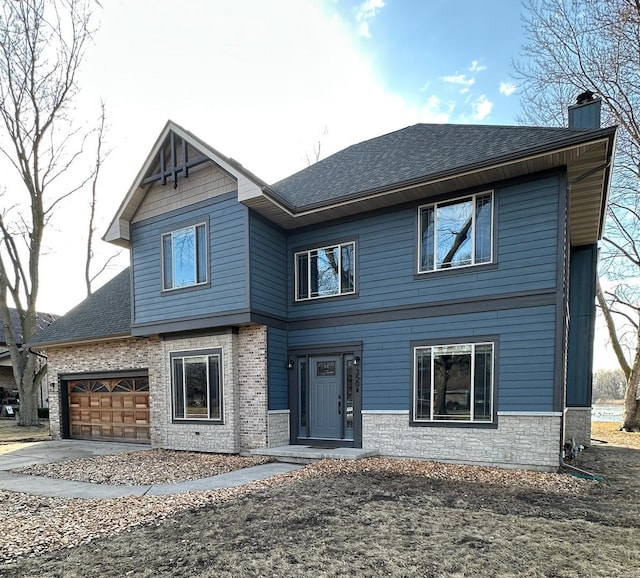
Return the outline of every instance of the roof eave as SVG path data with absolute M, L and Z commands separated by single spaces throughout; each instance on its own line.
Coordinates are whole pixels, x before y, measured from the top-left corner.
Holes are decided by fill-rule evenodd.
M 609 127 L 595 131 L 582 132 L 551 145 L 543 145 L 484 161 L 436 173 L 354 193 L 329 202 L 322 202 L 294 208 L 284 202 L 281 196 L 271 188 L 263 187 L 259 194 L 240 199 L 243 203 L 264 215 L 284 228 L 290 229 L 309 224 L 329 220 L 345 214 L 344 209 L 339 216 L 334 213 L 339 209 L 349 205 L 358 205 L 357 213 L 367 209 L 367 199 L 376 199 L 398 192 L 419 187 L 425 187 L 446 181 L 451 181 L 498 168 L 525 162 L 531 159 L 550 156 L 582 146 L 607 140 L 611 143 L 607 149 L 611 152 L 617 127 Z M 395 204 L 391 201 L 387 206 Z M 521 174 L 527 174 L 524 169 Z
M 110 341 L 124 340 L 132 337 L 131 332 L 127 333 L 120 333 L 107 336 L 87 337 L 76 339 L 75 338 L 63 340 L 56 340 L 41 342 L 34 342 L 28 346 L 38 350 L 45 350 L 56 347 L 60 347 L 80 345 L 84 345 L 94 343 Z

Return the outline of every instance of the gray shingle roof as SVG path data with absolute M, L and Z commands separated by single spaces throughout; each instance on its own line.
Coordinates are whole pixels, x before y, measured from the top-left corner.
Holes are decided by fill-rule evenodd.
M 9 312 L 10 314 L 11 324 L 13 333 L 19 345 L 22 345 L 22 327 L 20 322 L 19 311 L 14 308 L 10 308 Z M 49 326 L 57 317 L 57 316 L 47 313 L 41 312 L 37 312 L 36 315 L 37 331 L 40 332 Z M 0 345 L 6 345 L 5 335 L 0 325 Z
M 111 337 L 130 335 L 131 314 L 130 283 L 130 271 L 128 267 L 83 301 L 36 336 L 29 345 L 36 346 L 43 346 L 49 344 L 67 343 Z
M 593 130 L 575 130 L 564 128 L 486 125 L 417 124 L 394 132 L 353 145 L 311 166 L 276 183 L 271 187 L 295 209 L 308 208 L 358 196 L 367 192 L 414 180 L 431 178 L 478 165 L 489 164 L 540 149 L 548 149 L 579 137 L 597 132 Z

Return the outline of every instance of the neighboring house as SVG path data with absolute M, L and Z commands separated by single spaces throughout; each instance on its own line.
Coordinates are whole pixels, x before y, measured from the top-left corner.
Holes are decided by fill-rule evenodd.
M 599 129 L 599 100 L 570 108 L 571 128 L 420 124 L 354 145 L 271 186 L 171 121 L 163 129 L 105 235 L 105 240 L 130 249 L 131 266 L 48 329 L 36 342 L 49 355 L 51 424 L 53 437 L 150 440 L 154 447 L 232 453 L 291 444 L 362 447 L 391 455 L 552 470 L 559 466 L 564 438 L 589 443 L 596 245 L 602 233 L 616 128 Z
M 18 389 L 14 376 L 12 363 L 4 332 L 0 324 L 0 407 L 6 405 L 17 406 L 19 400 Z M 23 346 L 22 329 L 18 309 L 12 308 L 10 312 L 12 331 L 17 340 L 19 346 Z M 57 317 L 46 313 L 37 313 L 37 323 L 38 331 L 42 331 L 52 323 Z M 48 393 L 46 383 L 41 383 L 38 398 L 39 407 L 47 407 L 48 403 Z M 0 416 L 7 412 L 3 411 Z

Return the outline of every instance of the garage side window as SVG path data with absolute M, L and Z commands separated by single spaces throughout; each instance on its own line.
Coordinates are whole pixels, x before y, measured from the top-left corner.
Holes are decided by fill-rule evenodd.
M 170 353 L 172 377 L 173 405 L 173 416 L 175 420 L 205 420 L 222 422 L 223 410 L 223 399 L 222 370 L 221 365 L 222 349 Z
M 426 346 L 414 347 L 414 361 L 413 422 L 493 422 L 494 355 L 494 343 L 471 343 L 464 344 Z

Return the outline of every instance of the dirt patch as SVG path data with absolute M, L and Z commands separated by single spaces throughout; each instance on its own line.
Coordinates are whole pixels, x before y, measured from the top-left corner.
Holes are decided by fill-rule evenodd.
M 40 420 L 40 427 L 28 427 L 18 426 L 16 419 L 0 419 L 0 446 L 7 443 L 45 441 L 50 439 L 49 420 Z
M 575 465 L 606 475 L 607 483 L 590 482 L 565 476 L 413 462 L 409 460 L 370 460 L 359 463 L 325 462 L 230 492 L 211 492 L 171 497 L 88 501 L 32 498 L 23 517 L 33 523 L 32 541 L 51 532 L 36 550 L 40 555 L 0 565 L 0 576 L 25 577 L 37 576 L 178 576 L 477 576 L 636 577 L 640 561 L 640 450 L 611 444 L 595 445 L 579 455 Z M 47 552 L 50 541 L 66 533 L 68 541 Z M 12 526 L 0 521 L 0 534 L 10 537 Z M 47 527 L 62 511 L 67 522 Z M 138 526 L 125 524 L 139 508 Z M 0 492 L 0 509 L 13 507 Z M 94 541 L 79 545 L 74 540 L 83 535 Z M 161 509 L 164 517 L 152 517 Z

